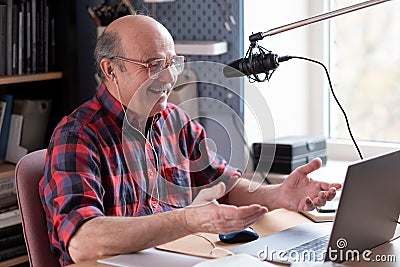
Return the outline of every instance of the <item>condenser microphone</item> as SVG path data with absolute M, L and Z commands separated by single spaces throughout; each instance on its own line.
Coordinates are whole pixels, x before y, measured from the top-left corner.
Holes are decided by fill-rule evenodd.
M 250 57 L 241 58 L 231 62 L 226 65 L 223 70 L 224 76 L 229 78 L 245 76 L 252 76 L 263 73 L 267 74 L 271 71 L 275 70 L 279 65 L 279 63 L 290 59 L 288 56 L 280 57 L 278 55 L 268 52 L 270 53 L 264 53 L 254 54 Z

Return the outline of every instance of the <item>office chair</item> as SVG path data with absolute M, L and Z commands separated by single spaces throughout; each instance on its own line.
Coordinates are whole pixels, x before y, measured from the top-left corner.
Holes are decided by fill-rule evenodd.
M 58 259 L 51 251 L 47 228 L 45 213 L 43 209 L 39 194 L 38 184 L 44 172 L 46 149 L 42 149 L 30 153 L 21 158 L 17 164 L 15 171 L 16 189 L 17 189 L 18 203 L 21 215 L 25 241 L 27 248 L 30 265 L 33 267 L 40 267 L 44 266 L 49 267 L 59 267 L 60 265 Z

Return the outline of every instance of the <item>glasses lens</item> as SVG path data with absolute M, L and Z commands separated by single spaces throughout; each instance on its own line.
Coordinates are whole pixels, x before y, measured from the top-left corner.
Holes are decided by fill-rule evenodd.
M 176 74 L 180 74 L 183 70 L 184 66 L 184 57 L 182 56 L 176 56 L 171 59 L 171 63 L 170 64 L 172 69 L 173 67 L 176 73 Z
M 183 71 L 184 65 L 184 57 L 182 56 L 176 56 L 171 58 L 172 59 L 168 62 L 164 59 L 159 59 L 155 60 L 150 63 L 150 75 L 152 76 L 160 72 L 166 68 L 168 66 L 173 75 L 177 75 L 181 73 Z
M 150 64 L 150 72 L 151 76 L 152 76 L 163 70 L 165 66 L 166 62 L 166 60 L 164 59 L 159 59 L 152 61 Z

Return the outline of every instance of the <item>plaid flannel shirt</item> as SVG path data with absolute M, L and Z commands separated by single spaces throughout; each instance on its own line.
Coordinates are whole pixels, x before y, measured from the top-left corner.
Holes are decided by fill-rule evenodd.
M 211 153 L 205 148 L 199 145 L 206 137 L 203 127 L 197 122 L 192 120 L 179 108 L 171 104 L 161 113 L 149 119 L 149 130 L 146 138 L 134 127 L 128 131 L 121 131 L 130 125 L 124 123 L 124 112 L 120 104 L 108 91 L 103 84 L 95 96 L 75 110 L 72 114 L 63 118 L 54 131 L 48 148 L 44 173 L 39 185 L 39 191 L 46 216 L 52 252 L 60 256 L 60 263 L 64 266 L 73 262 L 67 251 L 67 246 L 70 239 L 80 226 L 88 220 L 98 216 L 140 216 L 167 211 L 187 206 L 196 195 L 199 187 L 218 181 L 222 178 L 226 182 L 234 182 L 240 175 L 239 171 L 232 168 L 220 157 Z

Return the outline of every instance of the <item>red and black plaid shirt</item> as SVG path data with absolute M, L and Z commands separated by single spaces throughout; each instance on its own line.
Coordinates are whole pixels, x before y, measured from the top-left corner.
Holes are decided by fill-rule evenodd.
M 97 216 L 142 216 L 188 206 L 201 187 L 216 181 L 234 182 L 240 174 L 237 170 L 232 168 L 220 157 L 211 153 L 202 144 L 206 137 L 203 127 L 197 122 L 191 120 L 182 110 L 171 104 L 159 115 L 149 119 L 149 128 L 146 138 L 135 129 L 124 123 L 124 113 L 118 101 L 102 85 L 93 99 L 83 104 L 70 115 L 63 118 L 55 130 L 48 148 L 44 176 L 41 180 L 39 188 L 42 203 L 46 213 L 49 236 L 53 253 L 60 255 L 60 263 L 64 265 L 73 263 L 67 251 L 67 246 L 71 237 L 84 222 Z M 122 128 L 129 128 L 122 132 Z

